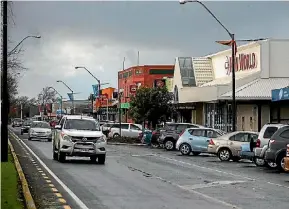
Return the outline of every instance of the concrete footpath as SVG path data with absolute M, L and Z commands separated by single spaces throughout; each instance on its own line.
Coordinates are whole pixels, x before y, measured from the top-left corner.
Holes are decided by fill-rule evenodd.
M 23 189 L 23 192 L 26 204 L 26 209 L 69 209 L 73 208 L 67 203 L 66 199 L 63 195 L 62 187 L 57 184 L 45 171 L 30 152 L 24 147 L 13 132 L 9 132 L 9 140 L 12 146 L 12 152 L 16 158 L 18 163 L 18 167 L 17 170 L 19 174 Z

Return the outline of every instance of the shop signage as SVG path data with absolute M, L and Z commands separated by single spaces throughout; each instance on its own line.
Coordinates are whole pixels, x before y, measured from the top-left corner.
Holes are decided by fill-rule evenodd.
M 246 54 L 242 53 L 237 56 L 236 55 L 235 66 L 235 72 L 256 69 L 258 65 L 257 64 L 257 57 L 256 53 L 250 53 Z M 232 57 L 228 57 L 227 55 L 226 60 L 226 61 L 224 64 L 225 68 L 227 71 L 227 73 L 225 74 L 229 75 L 232 71 Z
M 130 92 L 131 94 L 135 94 L 137 90 L 137 85 L 130 85 Z
M 272 101 L 276 101 L 289 100 L 289 87 L 285 87 L 287 88 L 275 89 L 274 88 L 271 92 L 271 95 Z
M 165 85 L 165 80 L 163 79 L 158 79 L 154 81 L 154 86 L 157 87 L 161 88 L 165 86 L 166 84 Z

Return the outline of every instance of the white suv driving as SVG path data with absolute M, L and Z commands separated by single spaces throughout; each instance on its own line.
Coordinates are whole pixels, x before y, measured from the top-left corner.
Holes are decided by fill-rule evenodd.
M 97 158 L 99 164 L 104 164 L 106 157 L 106 137 L 100 130 L 99 125 L 95 119 L 91 117 L 84 116 L 78 115 L 67 115 L 62 118 L 59 124 L 55 126 L 54 132 L 52 136 L 53 140 L 53 159 L 61 162 L 65 162 L 66 156 L 81 156 L 90 157 L 91 161 L 96 161 Z

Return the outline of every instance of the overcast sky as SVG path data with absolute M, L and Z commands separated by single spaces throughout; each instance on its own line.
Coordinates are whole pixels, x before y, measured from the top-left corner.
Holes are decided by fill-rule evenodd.
M 67 83 L 75 92 L 82 92 L 74 97 L 78 99 L 86 99 L 92 91 L 91 85 L 95 83 L 94 79 L 84 70 L 74 70 L 74 66 L 85 66 L 97 77 L 103 82 L 109 82 L 113 87 L 117 87 L 117 71 L 121 70 L 123 57 L 126 57 L 125 68 L 137 64 L 137 51 L 140 51 L 140 64 L 174 64 L 175 57 L 182 56 L 201 56 L 216 52 L 225 48 L 215 43 L 215 40 L 229 39 L 228 35 L 202 7 L 195 3 L 180 5 L 177 1 L 161 2 L 31 2 L 15 1 L 13 7 L 15 25 L 10 25 L 10 35 L 15 45 L 23 38 L 28 35 L 41 35 L 42 39 L 32 39 L 26 40 L 23 46 L 25 52 L 22 58 L 25 66 L 30 69 L 20 78 L 19 94 L 34 97 L 46 86 L 54 86 L 66 98 L 68 90 L 61 84 L 55 82 L 60 79 Z M 236 34 L 236 39 L 267 38 L 289 38 L 289 2 L 250 2 L 204 2 L 232 33 Z

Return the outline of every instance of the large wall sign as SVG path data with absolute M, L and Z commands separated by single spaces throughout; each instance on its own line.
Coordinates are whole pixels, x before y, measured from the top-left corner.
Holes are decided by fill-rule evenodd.
M 256 53 L 252 53 L 244 54 L 246 53 L 242 53 L 238 55 L 237 54 L 235 61 L 235 72 L 242 71 L 250 70 L 252 69 L 256 69 L 258 65 L 257 64 L 257 57 Z M 229 75 L 231 74 L 232 70 L 232 57 L 228 57 L 227 55 L 226 59 L 227 59 L 225 63 L 224 62 L 224 66 L 226 70 L 226 74 Z

